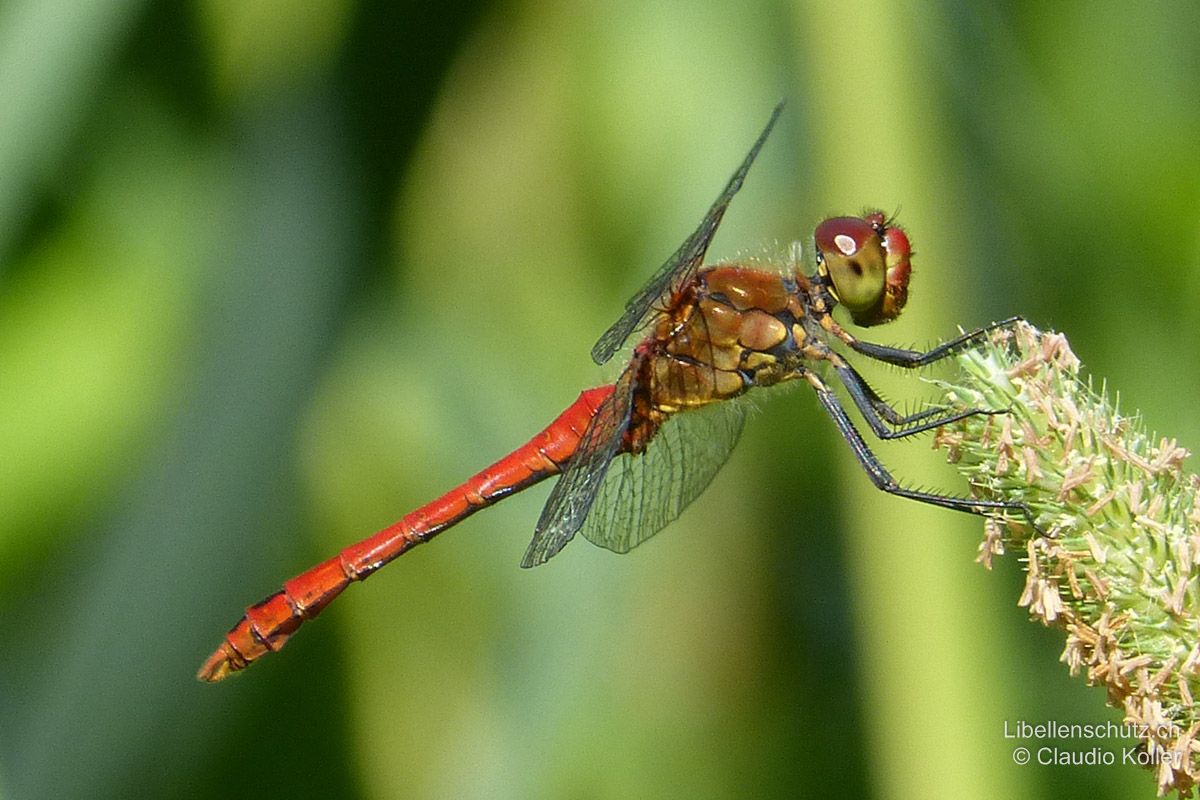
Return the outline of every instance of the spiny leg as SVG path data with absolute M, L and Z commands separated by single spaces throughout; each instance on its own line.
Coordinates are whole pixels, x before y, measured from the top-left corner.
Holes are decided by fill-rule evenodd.
M 991 333 L 997 330 L 1012 328 L 1025 321 L 1022 317 L 1014 316 L 961 335 L 924 352 L 892 347 L 855 339 L 848 343 L 852 349 L 870 358 L 904 368 L 919 368 L 936 362 L 982 342 Z
M 851 393 L 861 411 L 864 407 L 861 403 L 866 402 L 881 418 L 894 427 L 903 427 L 921 421 L 947 409 L 943 407 L 933 407 L 911 414 L 905 415 L 900 413 L 879 395 L 853 367 L 844 363 L 834 365 L 843 383 Z M 872 425 L 873 429 L 878 430 L 876 426 Z M 865 410 L 863 416 L 868 416 Z
M 813 387 L 823 407 L 833 420 L 840 433 L 850 446 L 856 458 L 876 488 L 890 494 L 949 509 L 985 516 L 991 511 L 1019 511 L 1035 529 L 1040 530 L 1029 507 L 1023 503 L 972 499 L 940 495 L 906 488 L 899 485 L 871 450 L 855 427 L 834 393 L 812 373 L 805 373 L 805 377 Z
M 902 415 L 884 401 L 878 394 L 852 366 L 843 362 L 833 366 L 856 406 L 877 437 L 886 440 L 904 438 L 973 416 L 982 414 L 989 415 L 1006 413 L 1003 410 L 970 409 L 948 412 L 944 407 L 934 407 L 907 416 Z M 885 422 L 900 429 L 896 430 L 889 429 Z

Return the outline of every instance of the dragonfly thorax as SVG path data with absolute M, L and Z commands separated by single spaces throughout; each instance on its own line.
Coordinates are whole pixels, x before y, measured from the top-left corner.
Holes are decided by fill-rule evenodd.
M 907 299 L 907 289 L 911 271 L 911 245 L 903 229 L 888 220 L 882 212 L 873 211 L 859 217 L 837 217 L 824 220 L 817 228 L 814 236 L 817 254 L 818 279 L 827 285 L 835 300 L 847 308 L 856 324 L 866 327 L 890 321 L 899 315 Z
M 821 313 L 810 307 L 812 286 L 804 276 L 793 277 L 745 263 L 728 263 L 705 268 L 671 297 L 652 332 L 634 349 L 644 375 L 639 383 L 649 394 L 653 410 L 667 415 L 738 396 L 752 386 L 768 385 L 797 376 L 795 367 L 806 355 L 802 352 L 819 326 L 814 314 Z

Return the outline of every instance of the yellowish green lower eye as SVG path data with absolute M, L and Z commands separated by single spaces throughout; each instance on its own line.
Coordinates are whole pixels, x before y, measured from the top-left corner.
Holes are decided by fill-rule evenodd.
M 885 274 L 885 264 L 881 253 L 873 259 L 869 250 L 864 249 L 851 258 L 838 257 L 831 259 L 830 272 L 841 303 L 851 311 L 867 309 L 877 303 L 884 290 Z

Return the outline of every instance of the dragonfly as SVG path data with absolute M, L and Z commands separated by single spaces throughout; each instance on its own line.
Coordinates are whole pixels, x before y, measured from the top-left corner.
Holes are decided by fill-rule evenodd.
M 873 434 L 883 440 L 906 438 L 972 415 L 1000 413 L 1004 410 L 928 408 L 906 415 L 887 403 L 851 364 L 843 350 L 909 370 L 927 366 L 980 342 L 994 330 L 1016 325 L 1018 316 L 965 333 L 923 352 L 861 341 L 833 319 L 833 310 L 842 305 L 856 326 L 866 328 L 896 319 L 907 302 L 912 250 L 906 231 L 881 211 L 825 219 L 814 229 L 815 271 L 806 275 L 798 258 L 781 270 L 750 259 L 703 265 L 711 240 L 783 110 L 780 102 L 742 162 L 696 228 L 629 301 L 619 319 L 601 336 L 590 353 L 597 365 L 610 361 L 636 332 L 643 332 L 615 382 L 586 390 L 553 421 L 523 445 L 443 495 L 287 582 L 280 590 L 248 608 L 196 674 L 201 681 L 217 682 L 283 646 L 304 622 L 315 617 L 353 582 L 361 581 L 402 554 L 503 499 L 560 474 L 546 502 L 521 565 L 530 568 L 547 562 L 577 535 L 617 553 L 628 552 L 668 525 L 706 488 L 733 449 L 742 430 L 748 391 L 795 381 L 807 382 L 874 486 L 888 494 L 988 517 L 1016 511 L 1033 521 L 1028 509 L 1019 503 L 948 496 L 901 486 L 874 454 L 826 378 L 834 375 Z

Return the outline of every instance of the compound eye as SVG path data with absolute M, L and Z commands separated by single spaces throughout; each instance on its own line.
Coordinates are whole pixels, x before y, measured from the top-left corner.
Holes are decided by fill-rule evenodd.
M 862 217 L 841 217 L 828 219 L 819 225 L 815 236 L 821 270 L 831 281 L 835 298 L 848 308 L 856 324 L 870 326 L 896 319 L 906 303 L 911 269 L 911 244 L 904 230 L 879 211 L 869 211 Z
M 856 321 L 862 323 L 861 317 L 876 309 L 884 295 L 887 276 L 887 257 L 879 229 L 867 219 L 860 217 L 838 217 L 825 220 L 816 229 L 815 242 L 832 282 L 836 299 L 849 310 Z

